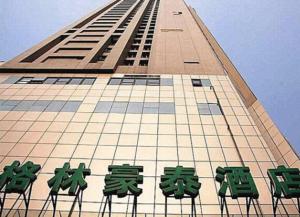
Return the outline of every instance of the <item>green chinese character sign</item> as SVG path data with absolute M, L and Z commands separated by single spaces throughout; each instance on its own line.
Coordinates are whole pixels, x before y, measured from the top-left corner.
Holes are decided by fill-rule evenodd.
M 2 213 L 6 196 L 6 194 L 13 193 L 17 193 L 24 196 L 24 202 L 26 207 L 25 216 L 27 216 L 28 209 L 29 205 L 31 192 L 33 183 L 37 178 L 36 174 L 41 168 L 41 166 L 30 161 L 28 161 L 22 165 L 21 165 L 19 161 L 15 161 L 10 165 L 8 165 L 4 167 L 4 171 L 1 173 L 0 178 L 0 189 L 2 192 L 4 188 L 4 195 L 2 200 L 0 197 L 0 203 L 1 207 L 0 214 L 1 217 Z M 26 192 L 29 187 L 28 196 L 27 198 L 26 196 Z
M 247 214 L 249 214 L 250 207 L 253 200 L 258 198 L 259 196 L 255 183 L 248 167 L 219 167 L 215 170 L 217 174 L 215 178 L 221 185 L 218 193 L 221 198 L 221 211 L 222 215 L 225 204 L 227 209 L 226 197 L 226 193 L 228 188 L 230 189 L 230 195 L 232 199 L 246 198 L 246 202 Z
M 134 200 L 132 208 L 132 216 L 137 216 L 137 197 L 142 193 L 142 189 L 137 186 L 143 183 L 143 175 L 139 174 L 144 171 L 142 166 L 132 166 L 128 164 L 124 164 L 122 165 L 110 165 L 108 168 L 110 174 L 105 176 L 105 187 L 103 192 L 106 197 L 106 201 L 103 209 L 102 216 L 104 216 L 107 202 L 109 206 L 109 216 L 111 215 L 112 209 L 112 196 L 115 195 L 120 198 L 130 195 L 134 195 Z
M 90 169 L 86 169 L 84 163 L 80 163 L 78 168 L 76 169 L 70 169 L 70 164 L 66 162 L 62 168 L 56 168 L 54 177 L 52 178 L 48 181 L 48 185 L 51 189 L 50 193 L 53 194 L 58 194 L 58 193 L 60 189 L 64 190 L 69 189 L 68 194 L 74 196 L 78 190 L 83 190 L 87 188 L 87 182 L 85 181 L 85 177 L 91 174 L 91 173 Z
M 228 186 L 229 187 L 232 199 L 236 199 L 239 197 L 250 197 L 256 199 L 259 197 L 259 194 L 256 187 L 255 183 L 248 167 L 229 167 L 221 168 L 223 167 L 218 167 L 216 171 L 217 175 L 216 174 L 216 179 L 221 185 L 219 192 L 219 196 L 225 197 Z
M 7 166 L 4 167 L 4 171 L 3 172 L 0 176 L 0 190 L 2 190 L 6 184 L 8 184 L 12 179 L 15 175 L 15 169 L 19 167 L 20 163 L 19 161 L 14 161 L 11 165 Z
M 161 182 L 159 186 L 161 189 L 165 197 L 165 216 L 169 215 L 168 214 L 167 207 L 168 204 L 167 199 L 169 197 L 173 197 L 176 199 L 182 199 L 186 197 L 191 198 L 191 216 L 197 216 L 195 201 L 195 198 L 199 195 L 199 191 L 201 184 L 198 177 L 195 173 L 195 169 L 194 168 L 179 166 L 174 167 L 164 167 L 164 175 L 161 176 Z
M 130 193 L 135 196 L 139 196 L 142 192 L 142 188 L 138 188 L 138 184 L 142 184 L 143 182 L 143 176 L 138 174 L 143 171 L 143 167 L 141 166 L 131 166 L 128 164 L 124 164 L 119 166 L 117 165 L 109 165 L 108 170 L 112 173 L 105 176 L 105 188 L 103 192 L 105 196 L 113 195 L 117 195 L 119 197 L 124 197 L 128 195 L 130 191 Z
M 181 199 L 183 198 L 185 194 L 191 196 L 189 197 L 194 198 L 199 194 L 199 190 L 201 186 L 201 184 L 198 180 L 198 176 L 195 175 L 195 169 L 193 168 L 179 166 L 175 167 L 168 167 L 164 168 L 164 175 L 161 176 L 161 180 L 160 187 L 162 190 L 163 194 L 167 197 L 171 196 L 172 194 L 177 199 Z
M 10 193 L 24 193 L 28 187 L 32 182 L 36 180 L 37 176 L 35 174 L 40 170 L 41 166 L 37 164 L 35 164 L 30 161 L 29 161 L 25 163 L 21 166 L 19 161 L 14 161 L 11 165 L 7 166 L 4 167 L 4 171 L 3 172 L 0 176 L 0 189 L 2 189 L 6 184 L 5 191 L 5 192 Z
M 285 198 L 296 198 L 300 197 L 300 173 L 298 168 L 286 168 L 286 167 L 282 165 L 283 166 L 278 166 L 277 169 L 268 169 L 268 175 L 275 188 L 275 189 L 274 193 L 276 197 L 280 197 L 283 194 Z
M 70 169 L 70 165 L 67 161 L 63 166 L 62 168 L 56 168 L 54 172 L 55 172 L 54 176 L 49 180 L 48 179 L 48 184 L 49 188 L 51 188 L 49 195 L 51 199 L 53 206 L 53 216 L 55 216 L 56 212 L 56 208 L 58 195 L 65 195 L 67 194 L 59 193 L 60 189 L 64 190 L 68 189 L 68 196 L 75 196 L 75 201 L 74 199 L 73 206 L 76 201 L 78 201 L 79 206 L 79 210 L 81 210 L 82 202 L 83 192 L 87 187 L 88 186 L 86 180 L 85 182 L 85 177 L 91 175 L 91 170 L 86 168 L 84 163 L 80 163 L 77 169 Z
M 277 206 L 278 204 L 278 200 L 283 197 L 286 199 L 297 198 L 298 210 L 300 214 L 300 205 L 299 201 L 300 195 L 300 173 L 299 168 L 287 168 L 283 165 L 280 166 L 279 166 L 275 169 L 268 169 L 268 177 L 270 178 L 271 184 L 272 201 L 274 214 L 276 213 Z

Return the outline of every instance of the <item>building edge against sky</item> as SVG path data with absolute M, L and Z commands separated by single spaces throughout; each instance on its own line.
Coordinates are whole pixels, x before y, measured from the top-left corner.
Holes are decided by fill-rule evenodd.
M 40 95 L 33 91 L 38 97 L 29 97 L 25 90 L 36 89 L 39 84 L 31 84 L 36 86 L 12 85 L 23 77 L 97 77 L 97 80 L 106 79 L 112 76 L 121 77 L 125 74 L 134 74 L 159 75 L 163 78 L 173 78 L 175 85 L 181 78 L 183 83 L 183 95 L 188 95 L 189 89 L 185 90 L 185 83 L 188 78 L 208 78 L 222 83 L 222 77 L 228 77 L 237 92 L 254 123 L 264 141 L 278 165 L 300 168 L 300 158 L 273 122 L 232 63 L 192 7 L 187 6 L 182 0 L 145 0 L 141 1 L 129 0 L 111 2 L 46 39 L 32 48 L 0 66 L 1 78 L 1 100 L 43 99 L 48 100 L 64 100 L 68 101 L 67 96 L 74 100 L 84 99 L 92 96 L 86 93 L 81 95 L 68 95 L 66 86 L 65 96 L 48 97 L 52 94 Z M 43 143 L 38 139 L 34 142 L 21 136 L 19 141 L 14 141 L 7 137 L 12 128 L 3 130 L 0 142 L 17 145 L 21 142 L 28 144 L 51 143 L 52 139 Z M 94 103 L 90 97 L 87 105 L 80 107 L 76 113 L 91 113 L 95 110 L 86 109 Z M 7 119 L 7 115 L 16 111 L 4 111 L 2 115 L 3 121 L 14 121 L 14 128 L 23 119 Z M 9 155 L 13 152 L 9 149 L 6 154 L 1 154 L 3 163 L 9 157 L 21 155 Z M 112 96 L 108 95 L 98 102 L 113 98 L 127 99 L 119 96 Z M 109 13 L 110 9 L 125 1 L 119 9 Z M 54 143 L 69 143 L 59 137 Z M 210 98 L 210 90 L 204 91 L 208 102 Z M 233 138 L 238 135 L 237 131 L 230 130 Z M 235 148 L 239 156 L 244 156 L 239 148 Z M 162 99 L 168 102 L 173 97 L 166 97 Z M 29 127 L 23 132 L 26 134 L 31 132 Z M 100 86 L 105 84 L 96 81 L 95 84 Z M 75 132 L 63 130 L 62 134 Z M 231 121 L 228 126 L 234 128 Z M 225 136 L 216 133 L 216 137 Z M 210 136 L 204 133 L 203 137 Z M 167 95 L 168 89 L 163 93 Z M 137 136 L 140 138 L 141 130 Z M 26 157 L 31 157 L 30 152 Z M 123 133 L 119 133 L 121 138 Z M 51 153 L 47 158 L 51 158 Z M 192 134 L 186 133 L 192 137 Z M 34 157 L 42 157 L 38 155 Z
M 215 53 L 222 64 L 232 82 L 242 98 L 251 115 L 263 136 L 265 140 L 269 146 L 275 158 L 279 164 L 284 164 L 288 166 L 294 166 L 299 167 L 300 165 L 299 157 L 297 153 L 292 146 L 284 136 L 273 122 L 265 110 L 262 105 L 248 86 L 240 74 L 210 32 L 192 7 L 189 7 L 189 9 L 201 29 L 203 33 L 206 37 Z

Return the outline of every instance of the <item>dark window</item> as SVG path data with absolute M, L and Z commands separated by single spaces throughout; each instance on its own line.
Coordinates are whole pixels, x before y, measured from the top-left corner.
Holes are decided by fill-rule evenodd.
M 193 60 L 187 60 L 183 62 L 186 64 L 199 64 L 199 61 Z
M 141 60 L 139 64 L 141 66 L 147 66 L 148 64 L 148 60 Z
M 23 77 L 17 81 L 16 84 L 27 84 L 34 78 L 32 77 Z
M 196 87 L 201 87 L 202 85 L 201 80 L 199 79 L 192 79 L 192 85 Z
M 173 11 L 173 15 L 181 15 L 183 13 L 180 11 Z
M 76 85 L 93 85 L 96 79 L 97 78 L 80 78 L 74 77 L 76 78 L 68 77 L 23 77 L 21 78 L 14 83 L 17 84 L 52 84 L 65 85 L 69 84 Z
M 124 77 L 122 78 L 112 78 L 109 80 L 108 85 L 140 85 L 159 86 L 169 86 L 173 85 L 173 80 L 171 79 L 163 79 L 162 85 L 161 82 L 160 76 L 148 75 L 124 75 Z
M 38 78 L 32 78 L 30 82 L 28 83 L 33 84 L 43 84 L 46 79 L 47 78 L 40 78 L 36 77 Z
M 208 87 L 212 86 L 212 85 L 209 79 L 192 79 L 192 85 L 195 87 Z

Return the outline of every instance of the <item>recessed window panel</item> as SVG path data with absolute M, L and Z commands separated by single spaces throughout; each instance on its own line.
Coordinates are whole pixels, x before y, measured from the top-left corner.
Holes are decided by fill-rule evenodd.
M 211 113 L 210 112 L 209 105 L 206 103 L 199 103 L 198 106 L 198 110 L 201 116 L 202 115 L 210 115 Z
M 121 78 L 111 78 L 108 84 L 109 85 L 120 85 L 122 80 Z
M 47 79 L 45 78 L 35 77 L 37 78 L 32 78 L 29 83 L 32 84 L 41 84 Z
M 32 77 L 22 77 L 21 79 L 16 82 L 16 84 L 27 84 L 34 78 Z
M 222 115 L 222 114 L 219 104 L 215 103 L 198 103 L 197 106 L 198 106 L 198 110 L 200 115 Z
M 81 83 L 83 79 L 79 78 L 72 78 L 70 82 L 68 83 L 70 84 L 77 85 L 81 84 Z
M 96 79 L 94 78 L 87 78 L 83 79 L 83 80 L 81 84 L 84 85 L 93 85 Z
M 44 83 L 45 84 L 55 84 L 55 83 L 57 80 L 57 78 L 47 78 Z
M 220 108 L 218 104 L 209 104 L 210 111 L 212 115 L 221 115 L 222 113 Z
M 159 86 L 160 82 L 160 80 L 158 79 L 148 79 L 147 81 L 147 85 L 152 86 Z
M 158 86 L 173 86 L 173 79 L 171 78 L 160 78 L 160 76 L 156 75 L 148 75 L 139 74 L 135 75 L 123 75 L 125 76 L 121 78 L 119 77 L 115 78 L 111 78 L 108 83 L 108 85 L 139 85 Z
M 212 86 L 212 85 L 209 79 L 192 79 L 192 85 L 195 87 L 208 87 Z
M 212 85 L 209 79 L 201 79 L 202 86 L 207 87 L 213 86 Z
M 134 85 L 134 83 L 135 79 L 127 78 L 125 78 L 123 79 L 121 84 L 126 85 Z
M 68 112 L 76 112 L 81 104 L 83 102 L 81 101 L 75 101 L 55 100 L 8 100 L 0 102 L 0 111 L 37 111 L 41 112 L 45 111 L 50 112 L 61 112 L 59 111 Z
M 21 77 L 15 76 L 10 76 L 10 77 L 3 81 L 2 84 L 13 84 L 17 83 L 18 80 L 19 82 L 20 78 Z
M 56 82 L 55 84 L 64 85 L 69 83 L 70 79 L 68 78 L 59 78 Z
M 136 85 L 146 85 L 147 84 L 147 80 L 145 79 L 136 79 L 135 82 Z
M 23 77 L 16 80 L 17 79 L 7 79 L 7 81 L 9 81 L 13 80 L 14 82 L 14 84 L 48 84 L 67 85 L 67 84 L 74 85 L 93 85 L 96 79 L 95 77 L 82 78 L 76 77 Z
M 202 85 L 201 80 L 199 79 L 192 79 L 192 85 L 195 87 L 201 87 Z

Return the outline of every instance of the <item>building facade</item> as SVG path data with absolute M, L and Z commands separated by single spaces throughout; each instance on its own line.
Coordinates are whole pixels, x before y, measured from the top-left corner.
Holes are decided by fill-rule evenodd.
M 272 121 L 265 110 L 194 10 L 182 0 L 114 0 L 67 27 L 11 60 L 0 65 L 0 171 L 16 160 L 23 162 L 30 161 L 40 164 L 41 168 L 32 189 L 28 216 L 51 216 L 53 212 L 47 182 L 53 175 L 55 168 L 63 166 L 68 161 L 73 168 L 84 162 L 92 174 L 86 177 L 88 185 L 83 194 L 81 216 L 101 216 L 105 204 L 105 197 L 103 193 L 105 176 L 108 172 L 108 166 L 126 164 L 143 166 L 143 193 L 138 197 L 137 213 L 142 216 L 165 216 L 165 198 L 159 186 L 165 167 L 181 166 L 195 168 L 201 187 L 195 202 L 197 216 L 219 216 L 221 212 L 218 192 L 221 186 L 215 180 L 217 167 L 249 166 L 260 197 L 254 201 L 249 214 L 256 216 L 273 215 L 270 181 L 266 170 L 280 165 L 296 168 L 300 167 L 300 158 Z M 167 216 L 189 216 L 191 212 L 191 201 L 187 198 L 180 200 L 169 198 L 167 205 Z M 131 216 L 134 202 L 132 197 L 116 198 L 112 199 L 112 216 Z M 4 212 L 14 217 L 24 213 L 24 202 L 17 200 L 18 195 L 12 194 L 7 196 L 4 206 Z M 282 200 L 277 209 L 277 216 L 298 215 L 296 199 Z M 247 213 L 244 198 L 235 200 L 229 198 L 227 202 L 228 214 L 240 216 Z M 74 198 L 66 196 L 58 199 L 56 214 L 66 216 L 70 213 Z M 79 215 L 79 206 L 75 204 L 73 215 Z

